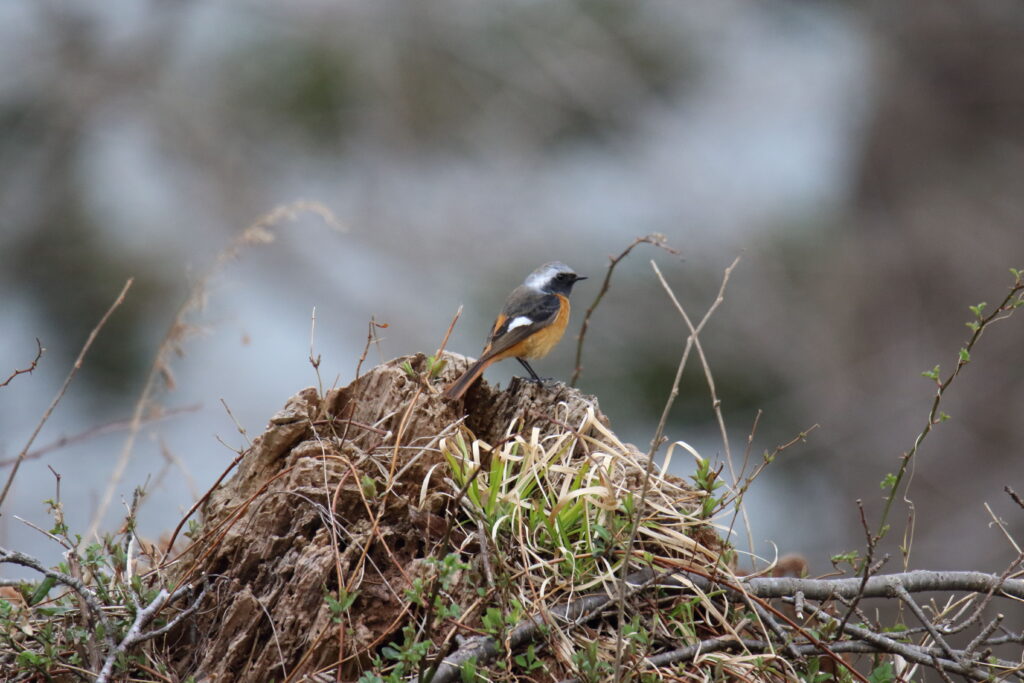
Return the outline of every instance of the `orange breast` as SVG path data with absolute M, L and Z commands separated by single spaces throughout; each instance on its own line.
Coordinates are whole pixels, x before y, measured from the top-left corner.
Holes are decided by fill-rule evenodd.
M 503 358 L 514 357 L 520 357 L 529 359 L 540 358 L 548 354 L 551 350 L 560 340 L 564 334 L 568 322 L 570 311 L 570 305 L 567 297 L 559 294 L 560 309 L 554 321 L 547 327 L 535 333 L 528 338 L 517 344 L 501 355 Z

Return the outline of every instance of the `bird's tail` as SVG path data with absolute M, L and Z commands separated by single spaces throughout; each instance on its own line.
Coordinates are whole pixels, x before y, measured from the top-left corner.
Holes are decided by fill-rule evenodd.
M 471 366 L 444 391 L 443 397 L 450 400 L 456 400 L 462 397 L 470 387 L 480 376 L 489 365 L 494 362 L 494 358 L 483 357 L 479 359 Z

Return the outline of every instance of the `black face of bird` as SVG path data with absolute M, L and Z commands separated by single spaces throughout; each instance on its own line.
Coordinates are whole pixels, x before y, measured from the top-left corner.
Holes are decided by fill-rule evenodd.
M 525 283 L 527 286 L 546 293 L 554 293 L 568 295 L 576 282 L 588 278 L 576 274 L 571 268 L 559 262 L 553 262 L 544 265 L 536 270 L 527 278 Z
M 565 294 L 569 294 L 574 284 L 579 281 L 587 279 L 587 276 L 580 276 L 571 272 L 560 272 L 554 278 L 551 287 L 553 291 L 564 291 Z

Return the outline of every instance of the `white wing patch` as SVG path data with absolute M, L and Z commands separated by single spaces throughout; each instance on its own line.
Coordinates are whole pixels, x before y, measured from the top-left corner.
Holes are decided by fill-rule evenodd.
M 515 328 L 532 324 L 534 321 L 528 317 L 524 316 L 518 316 L 511 321 L 507 326 L 507 330 L 511 330 Z

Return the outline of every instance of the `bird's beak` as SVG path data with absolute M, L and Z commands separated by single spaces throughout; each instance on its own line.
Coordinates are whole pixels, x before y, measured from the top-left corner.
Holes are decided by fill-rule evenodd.
M 576 275 L 575 278 L 574 282 L 576 282 L 587 279 L 589 278 L 586 276 L 580 276 Z

